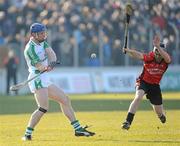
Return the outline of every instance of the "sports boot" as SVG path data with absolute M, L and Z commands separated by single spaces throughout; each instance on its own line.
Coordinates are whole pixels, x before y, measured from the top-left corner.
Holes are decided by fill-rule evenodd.
M 25 141 L 31 141 L 32 140 L 32 136 L 30 135 L 26 135 L 22 137 L 22 140 Z
M 166 118 L 165 115 L 162 114 L 159 118 L 162 123 L 164 124 L 166 122 Z
M 76 130 L 75 131 L 75 136 L 88 136 L 86 137 L 90 136 L 94 136 L 96 134 L 93 132 L 89 132 L 91 131 L 85 130 L 89 127 L 87 126 L 83 127 L 82 129 L 82 127 Z
M 122 129 L 127 130 L 130 128 L 130 123 L 127 121 L 123 123 L 121 127 Z

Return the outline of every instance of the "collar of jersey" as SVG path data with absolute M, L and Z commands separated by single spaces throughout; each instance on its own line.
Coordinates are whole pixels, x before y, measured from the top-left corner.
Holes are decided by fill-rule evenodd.
M 30 38 L 30 43 L 35 44 L 33 45 L 40 46 L 42 44 L 40 43 L 38 44 L 31 39 L 33 38 Z

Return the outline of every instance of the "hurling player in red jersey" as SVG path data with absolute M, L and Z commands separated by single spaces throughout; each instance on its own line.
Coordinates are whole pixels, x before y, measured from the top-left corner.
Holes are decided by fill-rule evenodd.
M 123 51 L 127 52 L 127 54 L 134 58 L 141 60 L 144 62 L 143 70 L 136 82 L 136 91 L 134 100 L 130 104 L 126 120 L 122 125 L 122 129 L 126 129 L 127 131 L 132 123 L 132 122 L 137 109 L 144 95 L 146 95 L 147 99 L 149 99 L 150 102 L 154 110 L 161 121 L 163 123 L 167 122 L 166 121 L 165 113 L 163 107 L 162 100 L 162 96 L 160 86 L 159 84 L 162 77 L 168 67 L 168 65 L 171 61 L 171 59 L 169 55 L 164 49 L 165 49 L 165 45 L 164 44 L 160 42 L 160 37 L 156 35 L 153 40 L 153 43 L 154 47 L 153 51 L 148 53 L 149 54 L 144 54 L 138 51 L 127 48 L 123 48 Z

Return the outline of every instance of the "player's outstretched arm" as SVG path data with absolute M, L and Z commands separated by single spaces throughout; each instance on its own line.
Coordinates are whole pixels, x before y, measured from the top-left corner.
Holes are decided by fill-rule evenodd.
M 125 48 L 123 48 L 123 51 L 127 52 L 128 55 L 136 59 L 143 60 L 143 53 L 140 52 L 133 49 Z

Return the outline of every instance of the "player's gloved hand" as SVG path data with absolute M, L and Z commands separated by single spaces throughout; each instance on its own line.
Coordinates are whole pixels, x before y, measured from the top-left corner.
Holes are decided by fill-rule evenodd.
M 50 70 L 54 69 L 49 66 L 47 66 L 46 69 L 47 72 L 52 71 Z
M 130 49 L 128 48 L 124 48 L 122 49 L 123 53 L 127 53 L 126 52 L 128 53 Z
M 53 69 L 57 63 L 55 62 L 57 61 L 53 61 L 49 63 L 49 67 L 51 67 Z

